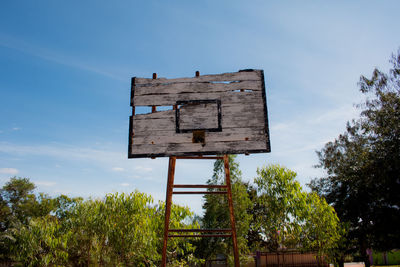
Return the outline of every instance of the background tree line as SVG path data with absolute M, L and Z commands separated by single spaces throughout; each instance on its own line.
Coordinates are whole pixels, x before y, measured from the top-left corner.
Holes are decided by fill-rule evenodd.
M 94 199 L 70 198 L 64 195 L 53 198 L 42 193 L 34 194 L 35 185 L 26 178 L 13 177 L 1 188 L 1 228 L 0 245 L 2 261 L 10 260 L 25 266 L 86 266 L 96 264 L 102 266 L 158 266 L 160 261 L 164 216 L 164 202 L 154 204 L 151 196 L 136 191 L 130 194 L 108 194 L 102 199 Z M 296 173 L 278 165 L 272 165 L 260 168 L 254 185 L 242 181 L 239 166 L 234 156 L 230 156 L 234 205 L 239 248 L 243 263 L 248 260 L 248 254 L 257 250 L 268 250 L 275 251 L 280 248 L 293 248 L 316 251 L 322 256 L 336 246 L 336 242 L 340 237 L 338 219 L 333 208 L 314 193 L 306 193 L 295 179 Z M 228 261 L 232 261 L 232 246 L 230 238 L 200 238 L 187 239 L 175 238 L 168 241 L 168 258 L 170 266 L 200 266 L 206 259 L 213 259 L 219 254 L 228 255 Z M 216 195 L 206 195 L 204 201 L 205 214 L 201 217 L 195 215 L 186 207 L 174 205 L 171 214 L 171 228 L 230 228 L 230 224 L 226 198 Z M 223 182 L 223 161 L 215 161 L 214 174 L 208 183 L 219 184 Z
M 87 266 L 91 265 L 106 266 L 157 266 L 161 259 L 161 250 L 164 220 L 164 202 L 154 204 L 151 196 L 136 191 L 129 194 L 108 194 L 102 199 L 94 199 L 70 198 L 64 195 L 52 198 L 42 193 L 38 195 L 32 194 L 35 187 L 27 178 L 17 178 L 13 177 L 2 188 L 0 197 L 1 213 L 0 257 L 2 261 L 12 261 L 24 266 Z M 182 239 L 172 239 L 167 246 L 171 261 L 171 266 L 185 266 L 199 262 L 193 255 L 194 246 Z M 172 205 L 171 222 L 174 228 L 196 228 L 200 225 L 193 220 L 193 214 L 188 208 Z

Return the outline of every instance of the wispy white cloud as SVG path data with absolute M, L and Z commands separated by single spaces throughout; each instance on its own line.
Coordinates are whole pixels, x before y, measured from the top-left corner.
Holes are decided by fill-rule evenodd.
M 128 183 L 120 183 L 120 186 L 127 187 L 131 184 Z
M 134 176 L 130 176 L 129 178 L 135 180 L 150 181 L 159 181 L 159 179 L 154 178 L 156 177 L 145 175 L 132 175 Z M 160 176 L 163 177 L 165 177 L 165 175 Z
M 4 174 L 15 175 L 19 173 L 19 170 L 14 168 L 0 168 L 0 173 Z
M 14 144 L 6 142 L 0 142 L 0 152 L 12 154 L 23 155 L 52 156 L 50 157 L 69 159 L 90 160 L 104 162 L 108 162 L 112 159 L 119 160 L 124 157 L 124 154 L 121 152 L 106 150 L 96 149 L 88 147 L 75 146 L 56 143 L 49 144 L 43 145 L 22 145 Z
M 124 149 L 114 149 L 119 145 L 107 146 L 102 146 L 98 143 L 95 147 L 78 145 L 69 145 L 57 143 L 53 143 L 38 145 L 22 145 L 6 142 L 0 142 L 0 154 L 3 153 L 7 155 L 7 157 L 16 156 L 22 160 L 26 157 L 34 156 L 36 158 L 50 158 L 59 162 L 79 162 L 80 164 L 84 163 L 85 168 L 84 172 L 92 172 L 99 169 L 106 171 L 112 171 L 120 173 L 123 177 L 132 179 L 132 174 L 139 176 L 139 179 L 143 179 L 144 176 L 148 177 L 150 172 L 156 171 L 161 172 L 165 170 L 165 167 L 160 167 L 166 165 L 166 159 L 158 159 L 154 160 L 144 159 L 128 159 Z M 56 165 L 56 168 L 62 168 L 65 166 Z
M 318 115 L 309 117 L 307 121 L 310 124 L 318 124 L 329 123 L 338 121 L 342 122 L 344 120 L 350 120 L 359 116 L 359 111 L 355 106 L 351 106 L 345 105 L 334 109 L 328 110 Z
M 41 186 L 45 186 L 49 187 L 53 186 L 57 184 L 56 182 L 48 181 L 34 181 L 35 184 Z
M 15 131 L 21 130 L 21 128 L 17 127 L 13 127 L 12 130 Z
M 48 48 L 38 46 L 24 41 L 8 35 L 0 34 L 0 46 L 6 47 L 12 49 L 34 56 L 59 64 L 99 74 L 119 81 L 125 81 L 126 79 L 105 69 L 83 61 L 77 57 L 72 56 L 65 53 L 54 51 Z
M 153 169 L 150 167 L 149 167 L 138 165 L 139 166 L 135 166 L 134 169 L 137 171 L 147 172 L 151 172 Z

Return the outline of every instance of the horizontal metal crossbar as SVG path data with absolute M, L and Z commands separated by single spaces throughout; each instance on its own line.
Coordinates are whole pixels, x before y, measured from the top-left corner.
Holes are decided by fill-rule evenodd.
M 171 193 L 176 194 L 227 194 L 227 191 L 174 191 Z
M 167 231 L 172 232 L 230 232 L 233 230 L 231 229 L 170 229 Z
M 184 234 L 180 235 L 168 235 L 168 238 L 173 237 L 190 237 L 194 238 L 203 237 L 230 237 L 233 235 L 231 234 L 203 234 L 187 235 Z
M 187 184 L 176 184 L 172 187 L 177 188 L 227 188 L 227 186 L 225 185 L 203 185 Z
M 222 160 L 224 158 L 222 157 L 214 156 L 210 156 L 202 157 L 204 156 L 199 157 L 193 156 L 176 156 L 176 159 L 218 159 Z

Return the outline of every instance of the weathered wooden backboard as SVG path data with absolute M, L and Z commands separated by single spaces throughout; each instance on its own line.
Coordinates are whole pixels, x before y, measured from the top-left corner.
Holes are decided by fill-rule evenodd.
M 213 75 L 206 75 L 187 78 L 169 79 L 132 78 L 131 97 L 132 115 L 130 119 L 128 158 L 201 155 L 230 154 L 245 154 L 270 152 L 270 145 L 265 90 L 264 75 L 263 70 L 243 70 L 238 72 Z M 135 114 L 135 109 L 141 106 L 148 106 L 153 107 L 153 112 L 146 114 Z

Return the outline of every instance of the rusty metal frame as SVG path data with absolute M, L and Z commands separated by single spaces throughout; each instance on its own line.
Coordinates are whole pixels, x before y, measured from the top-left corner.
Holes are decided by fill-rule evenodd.
M 239 259 L 239 255 L 237 243 L 237 238 L 235 221 L 231 188 L 231 184 L 228 154 L 221 157 L 217 156 L 209 157 L 198 157 L 170 156 L 169 159 L 168 175 L 165 210 L 164 234 L 161 266 L 166 267 L 167 263 L 167 248 L 168 238 L 181 237 L 187 237 L 191 238 L 196 237 L 232 237 L 234 260 L 234 267 L 240 267 Z M 170 229 L 169 227 L 172 202 L 172 194 L 227 194 L 229 212 L 231 227 L 230 229 Z M 219 159 L 224 161 L 225 181 L 226 179 L 225 185 L 189 185 L 180 184 L 174 185 L 176 159 Z M 225 191 L 174 191 L 173 188 L 214 188 L 225 189 Z M 198 234 L 180 234 L 182 233 L 200 233 Z M 168 234 L 172 232 L 177 234 Z M 201 234 L 203 233 L 210 233 L 208 234 Z

